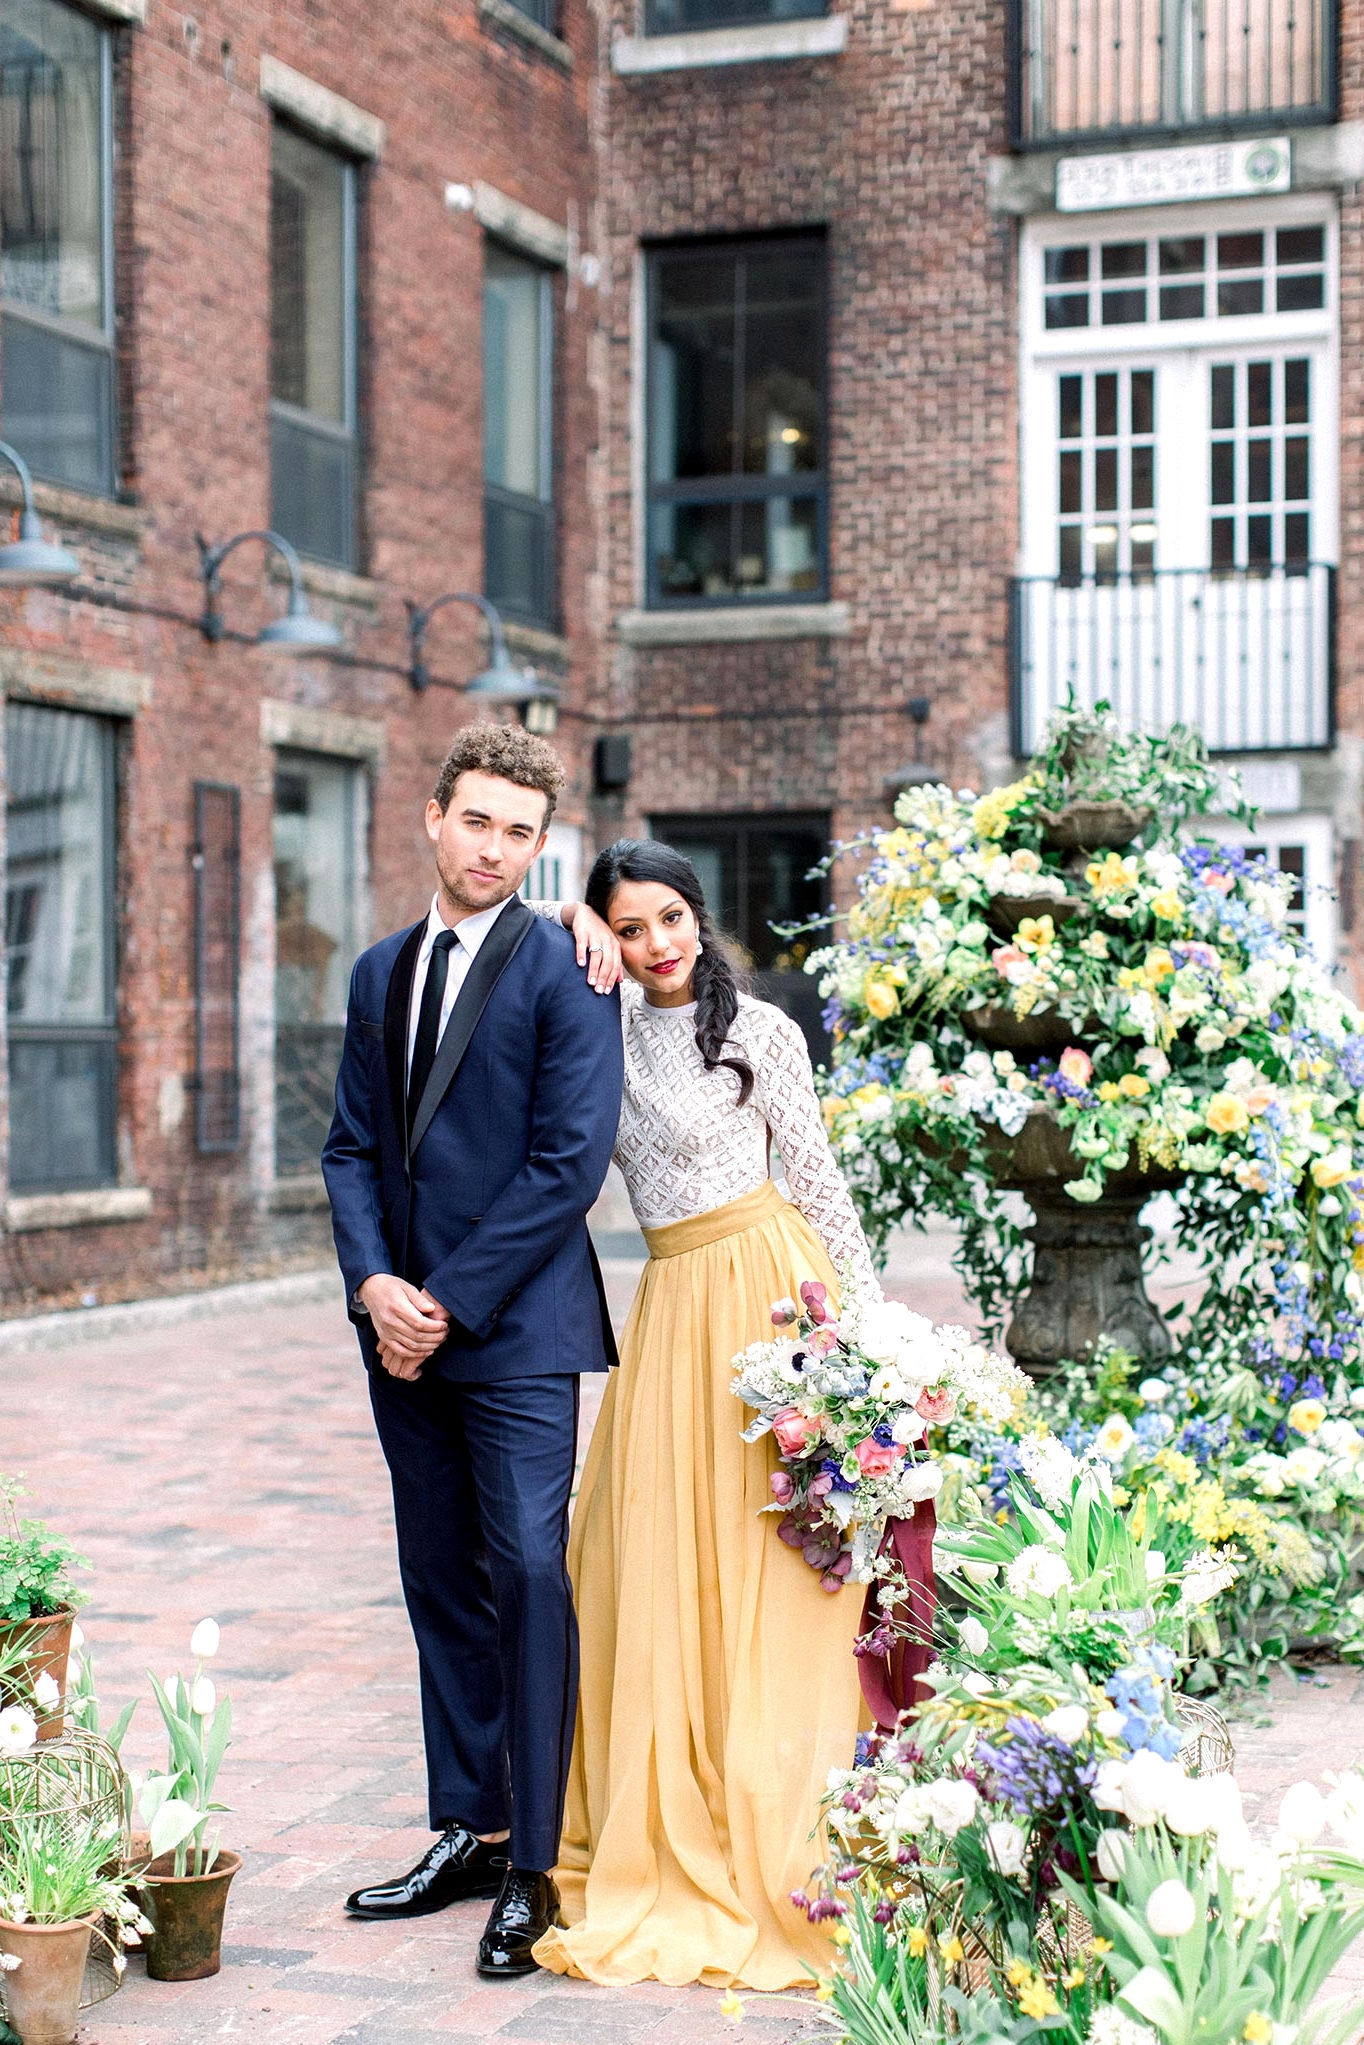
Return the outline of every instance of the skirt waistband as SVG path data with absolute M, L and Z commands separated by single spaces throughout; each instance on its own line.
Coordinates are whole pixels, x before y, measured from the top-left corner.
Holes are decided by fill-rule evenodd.
M 779 1213 L 789 1205 L 770 1178 L 760 1186 L 732 1201 L 698 1215 L 656 1228 L 642 1229 L 651 1258 L 667 1258 L 693 1251 L 759 1224 Z

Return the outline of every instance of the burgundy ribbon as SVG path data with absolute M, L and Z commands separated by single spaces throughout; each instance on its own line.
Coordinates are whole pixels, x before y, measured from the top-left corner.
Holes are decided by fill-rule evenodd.
M 884 1619 L 891 1618 L 909 1631 L 897 1640 L 886 1657 L 864 1654 L 857 1658 L 862 1692 L 881 1732 L 892 1732 L 901 1716 L 926 1701 L 933 1692 L 918 1680 L 933 1660 L 932 1627 L 936 1604 L 933 1563 L 936 1516 L 932 1499 L 917 1504 L 911 1518 L 890 1519 L 886 1526 L 879 1554 L 893 1552 L 904 1572 L 909 1588 L 908 1601 L 897 1606 L 893 1614 L 884 1613 L 876 1601 L 879 1581 L 869 1585 L 862 1613 L 861 1632 L 867 1635 Z

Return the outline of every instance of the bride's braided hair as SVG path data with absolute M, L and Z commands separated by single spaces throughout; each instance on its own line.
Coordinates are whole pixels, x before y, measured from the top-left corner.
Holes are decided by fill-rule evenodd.
M 740 1078 L 739 1106 L 745 1105 L 752 1092 L 756 1075 L 743 1056 L 727 1048 L 727 1035 L 739 1009 L 740 976 L 732 956 L 711 917 L 697 873 L 688 858 L 660 841 L 621 839 L 604 849 L 594 862 L 586 887 L 586 904 L 607 921 L 611 899 L 621 882 L 660 884 L 680 897 L 695 914 L 701 943 L 693 971 L 693 990 L 697 1006 L 695 1039 L 708 1071 L 724 1066 Z

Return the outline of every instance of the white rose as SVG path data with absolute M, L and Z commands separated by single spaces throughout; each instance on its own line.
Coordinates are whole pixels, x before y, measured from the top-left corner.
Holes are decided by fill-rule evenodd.
M 926 1431 L 926 1424 L 922 1416 L 910 1406 L 905 1408 L 894 1417 L 890 1424 L 892 1439 L 899 1445 L 907 1445 L 922 1438 Z
M 1121 1808 L 1131 1823 L 1140 1827 L 1149 1826 L 1165 1815 L 1175 1795 L 1181 1793 L 1187 1782 L 1184 1772 L 1177 1763 L 1164 1760 L 1148 1747 L 1138 1751 L 1127 1765 L 1122 1785 Z
M 959 1630 L 961 1643 L 966 1652 L 977 1657 L 984 1654 L 989 1645 L 989 1635 L 987 1630 L 977 1617 L 969 1616 L 961 1622 Z
M 930 1820 L 923 1790 L 917 1786 L 912 1785 L 899 1796 L 896 1804 L 891 1828 L 898 1834 L 916 1834 L 924 1829 Z
M 1299 1845 L 1310 1845 L 1318 1839 L 1326 1826 L 1328 1817 L 1327 1805 L 1319 1790 L 1311 1783 L 1300 1781 L 1289 1788 L 1282 1798 L 1279 1811 L 1279 1828 Z
M 857 1346 L 872 1364 L 892 1365 L 897 1362 L 906 1331 L 905 1325 L 909 1310 L 896 1301 L 871 1301 L 859 1310 L 856 1327 Z
M 1159 1884 L 1149 1897 L 1146 1909 L 1147 1925 L 1157 1936 L 1173 1938 L 1181 1937 L 1192 1929 L 1196 1916 L 1195 1898 L 1182 1881 L 1172 1879 Z
M 1128 1835 L 1117 1828 L 1106 1828 L 1099 1833 L 1096 1848 L 1096 1864 L 1100 1875 L 1105 1881 L 1115 1882 L 1121 1879 L 1123 1873 Z
M 947 1837 L 953 1837 L 974 1820 L 979 1802 L 978 1793 L 973 1785 L 960 1778 L 941 1778 L 928 1784 L 924 1790 L 925 1804 L 932 1824 Z
M 994 1871 L 1006 1878 L 1016 1877 L 1024 1872 L 1026 1861 L 1027 1836 L 1023 1829 L 1011 1821 L 999 1820 L 988 1825 L 985 1832 L 985 1846 L 987 1858 Z
M 912 1465 L 899 1481 L 899 1491 L 909 1501 L 918 1502 L 935 1497 L 942 1487 L 943 1473 L 940 1465 L 930 1459 Z
M 1302 1447 L 1292 1450 L 1284 1460 L 1284 1474 L 1289 1482 L 1310 1487 L 1317 1482 L 1326 1466 L 1326 1457 L 1319 1451 L 1310 1447 Z
M 1041 1721 L 1043 1728 L 1068 1746 L 1073 1746 L 1089 1729 L 1089 1715 L 1082 1705 L 1060 1706 L 1047 1714 Z

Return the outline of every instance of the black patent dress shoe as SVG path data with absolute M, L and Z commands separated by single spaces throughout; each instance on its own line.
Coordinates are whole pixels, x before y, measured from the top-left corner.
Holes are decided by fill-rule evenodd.
M 346 1910 L 353 1915 L 370 1919 L 394 1919 L 431 1914 L 459 1900 L 499 1896 L 508 1870 L 507 1842 L 483 1843 L 462 1826 L 448 1828 L 409 1873 L 391 1881 L 357 1890 L 346 1899 Z
M 505 1876 L 479 1946 L 476 1963 L 478 1974 L 487 1978 L 511 1978 L 535 1972 L 538 1964 L 532 1957 L 532 1946 L 550 1929 L 561 1924 L 560 1900 L 556 1885 L 547 1874 L 510 1868 Z

